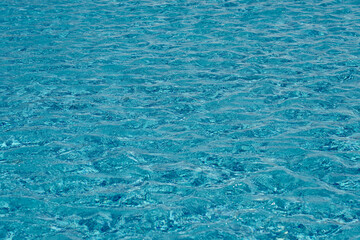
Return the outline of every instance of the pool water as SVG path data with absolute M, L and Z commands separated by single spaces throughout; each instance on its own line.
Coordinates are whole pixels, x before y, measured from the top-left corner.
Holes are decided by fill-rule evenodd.
M 230 239 L 360 239 L 360 0 L 161 0 L 67 0 L 1 0 L 0 8 L 0 239 L 132 239 Z

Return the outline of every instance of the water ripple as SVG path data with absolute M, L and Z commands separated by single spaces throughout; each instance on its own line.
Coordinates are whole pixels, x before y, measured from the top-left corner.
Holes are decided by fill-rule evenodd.
M 360 139 L 359 30 L 360 10 L 358 1 L 319 0 L 287 1 L 168 0 L 159 2 L 147 0 L 132 1 L 100 0 L 90 2 L 82 0 L 60 1 L 17 1 L 3 0 L 0 4 L 1 51 L 0 112 L 0 238 L 6 239 L 360 239 Z

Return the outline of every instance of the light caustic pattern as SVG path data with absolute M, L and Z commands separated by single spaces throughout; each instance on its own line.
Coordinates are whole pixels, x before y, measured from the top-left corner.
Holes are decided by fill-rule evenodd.
M 360 83 L 359 79 L 360 33 L 360 2 L 356 0 L 233 0 L 171 0 L 166 1 L 84 0 L 1 0 L 0 5 L 0 239 L 292 239 L 360 239 Z

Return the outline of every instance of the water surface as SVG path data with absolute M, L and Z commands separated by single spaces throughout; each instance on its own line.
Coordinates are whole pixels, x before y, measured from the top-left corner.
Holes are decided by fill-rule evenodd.
M 265 0 L 202 0 L 142 0 L 138 1 L 102 0 L 87 1 L 83 0 L 1 0 L 0 8 L 0 239 L 11 239 L 265 239 L 360 239 L 360 83 L 359 79 L 360 33 L 360 2 L 356 0 Z

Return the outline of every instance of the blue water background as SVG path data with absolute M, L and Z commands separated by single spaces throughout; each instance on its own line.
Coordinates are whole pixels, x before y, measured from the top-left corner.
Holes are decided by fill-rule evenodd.
M 207 239 L 360 239 L 360 24 L 360 1 L 356 0 L 139 0 L 47 0 L 1 0 L 0 8 L 0 239 Z

